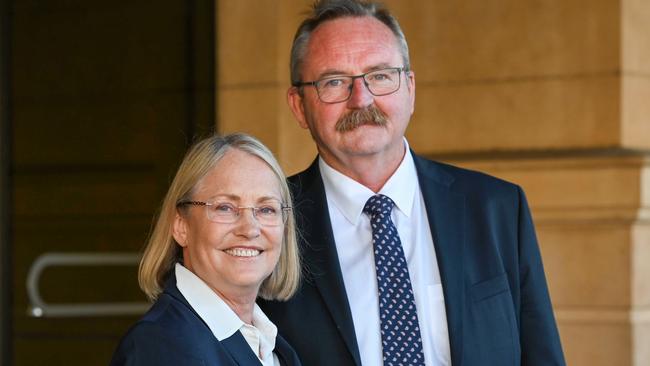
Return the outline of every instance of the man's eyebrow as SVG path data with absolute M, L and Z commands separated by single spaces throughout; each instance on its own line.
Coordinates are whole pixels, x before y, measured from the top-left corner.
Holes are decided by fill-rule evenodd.
M 335 69 L 328 69 L 323 72 L 318 76 L 317 80 L 334 76 L 347 76 L 350 75 L 346 73 L 346 72 Z
M 318 76 L 317 80 L 322 80 L 320 79 L 336 76 L 355 76 L 346 72 L 336 69 L 327 69 Z M 383 69 L 395 67 L 388 63 L 380 63 L 365 69 L 364 73 L 370 72 Z
M 392 68 L 396 67 L 388 63 L 381 63 L 366 69 L 366 72 L 370 72 L 378 70 L 390 68 Z

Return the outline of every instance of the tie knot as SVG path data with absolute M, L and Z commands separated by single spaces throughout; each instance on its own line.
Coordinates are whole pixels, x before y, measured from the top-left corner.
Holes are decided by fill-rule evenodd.
M 369 198 L 364 207 L 363 212 L 371 216 L 379 214 L 390 214 L 395 203 L 387 196 L 381 194 L 377 194 Z

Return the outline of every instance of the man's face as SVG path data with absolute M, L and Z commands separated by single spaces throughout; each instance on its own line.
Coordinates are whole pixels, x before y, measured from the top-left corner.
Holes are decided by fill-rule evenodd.
M 370 93 L 361 78 L 355 79 L 351 96 L 347 101 L 333 104 L 322 103 L 314 86 L 304 86 L 302 97 L 296 88 L 290 88 L 288 94 L 289 104 L 301 127 L 309 129 L 317 145 L 321 157 L 334 168 L 345 173 L 350 162 L 356 159 L 370 157 L 390 160 L 395 158 L 400 159 L 404 152 L 402 138 L 414 109 L 414 74 L 400 73 L 401 85 L 395 93 L 383 96 L 375 96 Z M 316 81 L 328 76 L 343 75 L 357 75 L 384 68 L 404 66 L 396 38 L 387 26 L 372 17 L 347 17 L 324 22 L 312 33 L 302 65 L 301 74 L 303 81 Z M 375 107 L 385 115 L 387 120 L 385 124 L 362 123 L 351 129 L 343 130 L 335 128 L 338 120 L 352 112 L 362 110 L 372 106 Z

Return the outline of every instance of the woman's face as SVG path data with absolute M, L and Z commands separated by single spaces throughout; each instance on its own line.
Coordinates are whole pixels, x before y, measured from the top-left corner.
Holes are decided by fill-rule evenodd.
M 175 239 L 183 248 L 184 266 L 206 282 L 212 289 L 223 297 L 256 295 L 262 282 L 272 273 L 279 259 L 283 239 L 284 225 L 272 226 L 261 225 L 250 209 L 241 210 L 240 215 L 233 224 L 209 221 L 206 207 L 187 205 L 183 214 L 177 214 L 173 231 Z M 277 178 L 269 166 L 262 160 L 245 152 L 232 148 L 198 184 L 191 200 L 212 203 L 228 203 L 235 207 L 265 207 L 265 204 L 282 202 L 281 189 Z

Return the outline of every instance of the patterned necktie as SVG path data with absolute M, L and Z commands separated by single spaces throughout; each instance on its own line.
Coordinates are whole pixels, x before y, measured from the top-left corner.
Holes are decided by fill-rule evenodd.
M 391 218 L 391 212 L 395 203 L 386 195 L 375 195 L 368 200 L 363 211 L 369 216 L 372 229 L 375 262 L 379 295 L 379 309 L 383 356 L 383 362 L 384 366 L 409 365 L 424 365 L 424 358 L 421 337 L 413 293 L 406 260 L 400 239 Z

